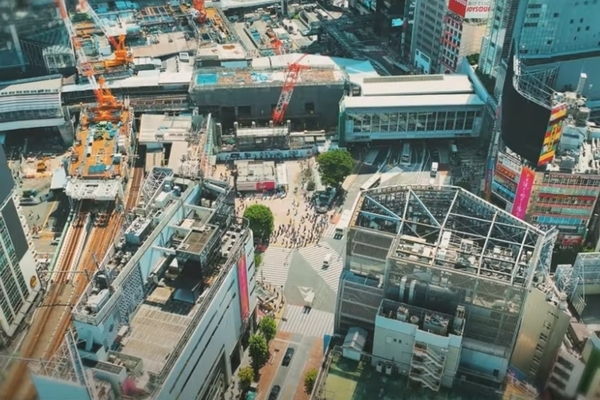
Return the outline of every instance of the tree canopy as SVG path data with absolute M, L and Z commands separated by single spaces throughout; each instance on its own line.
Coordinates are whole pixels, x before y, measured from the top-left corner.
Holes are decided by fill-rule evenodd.
M 266 339 L 262 334 L 255 334 L 250 337 L 249 342 L 249 346 L 248 350 L 251 358 L 252 365 L 255 371 L 257 371 L 267 362 L 269 355 L 269 351 Z
M 271 236 L 274 228 L 274 216 L 270 208 L 261 204 L 253 204 L 246 209 L 243 216 L 249 220 L 249 228 L 254 232 L 255 239 L 266 240 Z
M 304 384 L 306 393 L 311 394 L 314 387 L 318 374 L 318 373 L 317 369 L 313 368 L 306 372 L 304 379 Z
M 259 323 L 259 329 L 262 334 L 266 339 L 267 343 L 274 339 L 277 332 L 277 325 L 275 321 L 272 317 L 268 316 L 264 316 Z
M 316 159 L 321 177 L 321 182 L 326 185 L 333 187 L 336 187 L 342 183 L 349 174 L 353 171 L 355 163 L 350 153 L 345 150 L 336 149 L 318 155 Z
M 238 375 L 241 385 L 245 388 L 249 387 L 251 385 L 255 378 L 255 374 L 254 369 L 250 366 L 246 366 L 239 369 Z

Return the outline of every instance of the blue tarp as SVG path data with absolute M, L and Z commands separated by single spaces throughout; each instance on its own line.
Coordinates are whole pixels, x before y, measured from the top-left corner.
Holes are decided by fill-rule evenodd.
M 213 73 L 214 74 L 198 74 L 196 78 L 196 84 L 201 85 L 216 85 L 218 82 L 218 77 L 217 75 Z

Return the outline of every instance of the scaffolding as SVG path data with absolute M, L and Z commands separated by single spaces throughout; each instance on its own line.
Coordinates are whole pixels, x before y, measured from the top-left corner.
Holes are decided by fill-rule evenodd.
M 528 67 L 522 63 L 518 56 L 513 56 L 513 67 L 514 71 L 513 80 L 513 85 L 516 91 L 529 100 L 549 110 L 550 110 L 556 105 L 555 98 L 555 92 L 552 88 L 558 78 L 559 66 L 549 67 L 544 67 L 543 69 Z
M 468 319 L 463 337 L 509 350 L 516 339 L 525 300 L 530 287 L 535 287 L 548 294 L 551 283 L 549 277 L 550 259 L 556 236 L 556 230 L 545 231 L 518 219 L 462 189 L 454 187 L 413 186 L 409 187 L 383 187 L 361 193 L 350 226 L 346 255 L 346 268 L 364 276 L 379 277 L 378 287 L 395 301 L 403 301 L 403 293 L 418 291 L 431 310 L 451 315 L 459 304 L 466 308 Z M 359 314 L 361 319 L 370 319 L 368 313 L 374 311 L 375 299 L 370 300 L 358 292 L 351 298 L 350 287 L 355 283 L 345 282 L 343 291 L 342 312 L 350 320 Z
M 167 168 L 154 167 L 150 172 L 146 178 L 141 188 L 140 206 L 145 209 L 151 205 L 151 202 L 162 188 L 166 180 L 173 177 L 174 174 L 172 170 Z

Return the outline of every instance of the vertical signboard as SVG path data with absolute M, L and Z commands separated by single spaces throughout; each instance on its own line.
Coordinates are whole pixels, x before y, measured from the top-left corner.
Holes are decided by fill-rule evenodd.
M 529 168 L 523 166 L 521 173 L 518 186 L 517 187 L 515 198 L 512 209 L 512 215 L 520 219 L 524 219 L 527 211 L 527 208 L 530 198 L 535 176 L 535 172 Z
M 238 279 L 240 302 L 241 316 L 243 322 L 249 317 L 249 302 L 248 283 L 247 268 L 246 257 L 244 253 L 238 261 L 237 265 Z
M 554 107 L 551 112 L 549 123 L 543 140 L 542 148 L 538 162 L 538 166 L 543 166 L 552 162 L 559 144 L 562 134 L 562 130 L 563 122 L 567 115 L 567 105 L 563 103 Z

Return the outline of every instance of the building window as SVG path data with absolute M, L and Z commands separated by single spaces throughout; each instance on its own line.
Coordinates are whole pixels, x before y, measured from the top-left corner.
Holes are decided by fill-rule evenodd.
M 388 336 L 386 336 L 386 343 L 388 344 L 392 343 L 392 337 Z
M 562 390 L 563 390 L 566 388 L 566 384 L 558 380 L 556 377 L 552 376 L 550 379 L 550 382 L 559 389 Z
M 554 374 L 558 375 L 561 378 L 566 381 L 568 381 L 570 377 L 568 373 L 559 368 L 555 368 L 554 370 Z
M 570 362 L 561 356 L 558 356 L 557 361 L 558 365 L 559 364 L 569 371 L 572 371 L 574 367 L 574 365 Z

